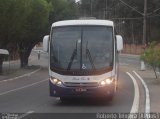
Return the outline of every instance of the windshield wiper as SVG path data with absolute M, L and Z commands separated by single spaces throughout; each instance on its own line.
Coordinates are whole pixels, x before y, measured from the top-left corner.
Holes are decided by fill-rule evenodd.
M 92 66 L 92 69 L 96 69 L 94 63 L 89 49 L 88 48 L 88 42 L 87 40 L 86 49 L 86 55 L 87 55 Z
M 72 65 L 73 61 L 77 54 L 77 40 L 76 43 L 76 47 L 73 51 L 72 56 L 71 55 L 70 61 L 68 65 L 67 70 L 70 70 Z

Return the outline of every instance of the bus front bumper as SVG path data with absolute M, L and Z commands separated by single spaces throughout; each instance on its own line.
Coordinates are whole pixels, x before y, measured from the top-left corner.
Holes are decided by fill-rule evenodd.
M 50 81 L 49 80 L 50 92 L 50 96 L 57 97 L 108 97 L 113 96 L 114 92 L 114 83 L 113 83 L 109 85 L 102 86 L 92 87 L 66 87 L 62 85 L 63 86 L 59 86 L 55 85 Z

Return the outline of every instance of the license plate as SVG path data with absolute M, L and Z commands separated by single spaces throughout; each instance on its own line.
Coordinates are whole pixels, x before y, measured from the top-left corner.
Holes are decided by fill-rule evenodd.
M 86 92 L 88 90 L 84 88 L 76 88 L 75 91 L 78 92 Z

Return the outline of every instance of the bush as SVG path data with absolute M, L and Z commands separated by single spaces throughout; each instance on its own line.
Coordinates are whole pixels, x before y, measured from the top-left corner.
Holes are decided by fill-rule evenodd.
M 144 52 L 141 56 L 141 58 L 144 62 L 148 64 L 153 68 L 156 78 L 157 78 L 156 68 L 159 68 L 160 66 L 160 44 L 156 42 L 153 42 L 149 44 L 147 48 L 146 48 Z

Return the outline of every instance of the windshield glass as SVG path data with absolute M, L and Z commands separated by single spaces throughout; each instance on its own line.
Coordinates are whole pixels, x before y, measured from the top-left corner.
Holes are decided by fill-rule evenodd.
M 110 67 L 113 65 L 113 31 L 112 27 L 102 26 L 68 26 L 66 27 L 58 27 L 53 29 L 51 41 L 51 47 L 50 51 L 51 55 L 50 60 L 51 64 L 51 68 L 55 68 L 59 70 L 64 70 L 68 71 L 77 70 L 98 70 Z

